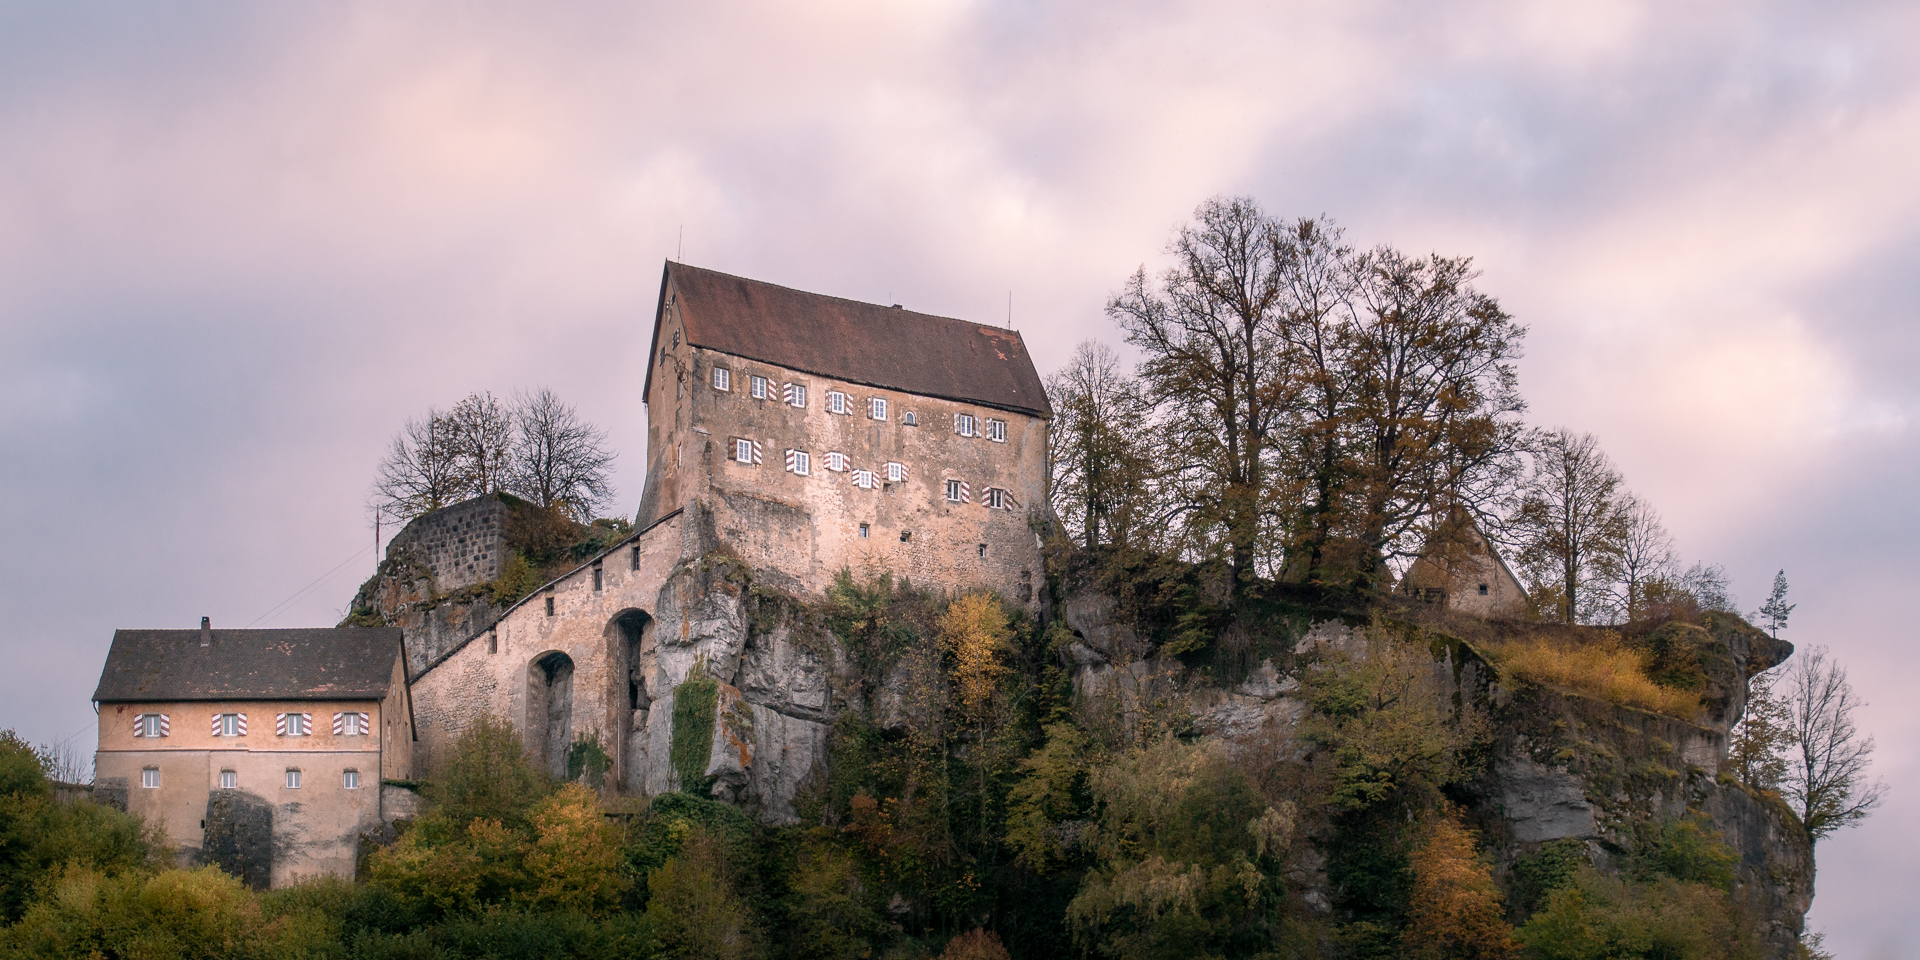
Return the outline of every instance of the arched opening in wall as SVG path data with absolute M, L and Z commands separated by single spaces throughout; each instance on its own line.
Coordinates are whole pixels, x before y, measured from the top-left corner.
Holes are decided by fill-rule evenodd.
M 620 685 L 614 703 L 618 741 L 609 745 L 619 759 L 616 774 L 625 779 L 638 770 L 636 758 L 629 756 L 635 743 L 644 735 L 643 712 L 651 707 L 651 693 L 647 688 L 644 674 L 643 652 L 653 618 L 642 610 L 629 608 L 611 617 L 605 630 L 608 660 L 615 668 L 611 673 L 616 684 Z
M 567 771 L 567 755 L 572 735 L 572 685 L 574 663 L 566 653 L 552 651 L 536 657 L 529 666 L 528 727 L 528 743 L 540 768 L 563 780 Z

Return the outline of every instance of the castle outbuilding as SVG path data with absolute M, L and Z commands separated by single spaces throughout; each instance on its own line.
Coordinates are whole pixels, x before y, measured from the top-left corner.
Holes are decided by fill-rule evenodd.
M 670 262 L 662 280 L 641 390 L 648 414 L 648 472 L 632 535 L 504 610 L 493 624 L 414 667 L 413 685 L 423 770 L 445 755 L 461 732 L 483 713 L 505 717 L 520 730 L 536 760 L 558 775 L 574 775 L 593 757 L 605 755 L 613 784 L 638 794 L 692 787 L 687 776 L 777 822 L 792 819 L 794 794 L 823 768 L 837 662 L 831 648 L 785 624 L 756 628 L 743 583 L 791 596 L 818 595 L 844 570 L 864 579 L 883 572 L 920 587 L 955 592 L 987 589 L 1036 612 L 1043 601 L 1040 526 L 1048 516 L 1047 431 L 1051 409 L 1020 335 L 1008 329 L 795 290 Z M 701 771 L 681 770 L 668 760 L 676 735 L 676 691 L 692 675 L 716 683 L 713 706 L 700 709 L 699 728 L 713 730 Z M 502 556 L 497 546 L 436 537 L 470 556 Z M 414 524 L 441 525 L 433 514 Z
M 353 877 L 362 835 L 411 810 L 411 795 L 383 782 L 412 776 L 414 735 L 398 628 L 215 630 L 203 619 L 200 630 L 116 630 L 94 699 L 99 713 L 95 797 L 159 824 L 184 861 L 216 863 L 258 887 L 281 886 L 319 873 Z

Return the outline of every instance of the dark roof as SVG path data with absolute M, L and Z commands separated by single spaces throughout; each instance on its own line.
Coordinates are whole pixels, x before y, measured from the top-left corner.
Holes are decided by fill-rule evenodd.
M 116 631 L 94 698 L 96 702 L 234 700 L 381 699 L 387 695 L 401 648 L 401 631 L 396 628 L 307 628 L 303 629 L 213 630 L 211 644 L 201 647 L 201 630 L 139 629 Z
M 972 402 L 1039 416 L 1052 416 L 1045 391 L 1019 334 L 1011 330 L 813 293 L 669 262 L 662 283 L 663 304 L 669 285 L 676 292 L 687 339 L 694 345 L 829 378 L 964 402 Z

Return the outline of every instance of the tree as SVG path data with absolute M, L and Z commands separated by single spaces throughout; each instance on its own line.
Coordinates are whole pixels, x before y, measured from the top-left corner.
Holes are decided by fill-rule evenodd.
M 514 428 L 508 489 L 545 508 L 556 509 L 581 522 L 591 520 L 597 508 L 609 502 L 614 494 L 607 473 L 616 456 L 605 448 L 606 434 L 580 419 L 573 407 L 561 401 L 550 389 L 542 388 L 517 398 L 511 413 Z
M 1855 709 L 1864 705 L 1850 686 L 1844 667 L 1829 658 L 1827 649 L 1818 646 L 1806 652 L 1786 673 L 1783 697 L 1792 746 L 1780 792 L 1799 815 L 1813 842 L 1864 819 L 1883 799 L 1884 785 L 1868 779 L 1867 768 L 1875 745 L 1872 737 L 1860 734 L 1853 717 Z
M 1048 378 L 1047 389 L 1056 415 L 1050 431 L 1053 497 L 1068 530 L 1090 550 L 1104 543 L 1124 544 L 1132 540 L 1142 522 L 1149 462 L 1142 447 L 1142 423 L 1149 414 L 1138 381 L 1121 371 L 1113 351 L 1102 343 L 1083 341 L 1068 364 Z
M 1771 671 L 1756 675 L 1749 682 L 1749 690 L 1742 718 L 1731 732 L 1728 759 L 1737 777 L 1750 788 L 1762 791 L 1777 791 L 1786 774 L 1787 756 L 1793 742 L 1786 705 L 1773 692 L 1774 676 Z
M 410 419 L 392 442 L 387 456 L 378 467 L 374 487 L 374 502 L 379 509 L 400 519 L 407 520 L 458 502 L 466 496 L 467 484 L 457 452 L 456 427 L 446 414 L 430 408 L 424 419 Z
M 1788 583 L 1782 568 L 1776 575 L 1769 598 L 1759 611 L 1760 616 L 1766 619 L 1771 632 L 1776 638 L 1779 630 L 1786 627 L 1791 612 L 1797 604 L 1787 604 L 1785 600 L 1788 590 Z
M 1577 434 L 1564 428 L 1535 434 L 1529 446 L 1532 464 L 1508 524 L 1520 546 L 1519 559 L 1534 581 L 1548 585 L 1559 604 L 1561 620 L 1576 624 L 1591 605 L 1583 606 L 1586 590 L 1598 582 L 1611 580 L 1628 524 L 1621 488 L 1622 479 L 1591 434 Z
M 1476 853 L 1473 836 L 1451 811 L 1430 826 L 1427 838 L 1411 856 L 1413 883 L 1408 910 L 1408 926 L 1403 934 L 1407 957 L 1506 960 L 1517 956 L 1520 948 L 1503 916 L 1500 894 L 1488 866 Z
M 454 428 L 453 441 L 458 465 L 465 481 L 465 493 L 469 496 L 478 496 L 504 490 L 511 471 L 514 434 L 514 415 L 488 391 L 470 395 L 458 403 L 447 415 Z
M 1181 491 L 1175 510 L 1186 545 L 1203 553 L 1225 552 L 1234 597 L 1254 574 L 1272 460 L 1293 401 L 1294 381 L 1287 375 L 1282 325 L 1280 271 L 1274 258 L 1273 223 L 1251 198 L 1217 198 L 1200 205 L 1192 225 L 1181 226 L 1169 250 L 1176 263 L 1154 284 L 1142 267 L 1108 303 L 1107 312 L 1145 354 L 1139 371 L 1149 400 L 1163 413 L 1164 444 L 1160 452 L 1170 479 Z
M 1478 506 L 1506 476 L 1509 456 L 1519 435 L 1518 415 L 1525 409 L 1514 367 L 1527 328 L 1513 322 L 1494 299 L 1470 286 L 1477 275 L 1469 258 L 1414 257 L 1383 247 L 1367 253 L 1357 267 L 1363 275 L 1348 364 L 1357 447 L 1355 479 L 1360 539 L 1369 568 L 1362 571 L 1362 587 L 1380 582 L 1387 558 L 1414 556 L 1430 548 L 1431 533 L 1446 528 L 1458 508 Z
M 1670 575 L 1674 561 L 1672 542 L 1656 510 L 1648 502 L 1628 493 L 1623 499 L 1622 524 L 1614 565 L 1617 594 L 1614 599 L 1615 606 L 1626 622 L 1633 622 L 1645 612 L 1648 585 Z

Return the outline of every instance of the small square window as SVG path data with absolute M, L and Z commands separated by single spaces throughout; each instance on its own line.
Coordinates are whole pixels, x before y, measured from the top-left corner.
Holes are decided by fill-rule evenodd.
M 283 713 L 276 716 L 276 733 L 281 736 L 300 737 L 311 735 L 311 715 L 306 713 Z
M 169 736 L 170 730 L 169 715 L 154 713 L 152 714 L 142 714 L 136 717 L 134 723 L 134 736 L 146 738 L 156 738 Z
M 370 717 L 368 713 L 360 712 L 342 712 L 334 714 L 333 723 L 333 731 L 336 736 L 364 736 L 368 733 Z
M 232 770 L 223 770 L 220 772 L 219 783 L 221 789 L 237 789 L 237 772 Z
M 945 497 L 948 502 L 961 503 L 970 502 L 970 490 L 964 481 L 956 479 L 947 479 L 945 483 Z
M 285 772 L 285 786 L 289 789 L 297 789 L 301 787 L 302 783 L 302 773 L 300 769 L 296 768 L 288 768 Z
M 875 397 L 869 399 L 869 418 L 883 421 L 888 419 L 888 401 L 884 398 Z
M 343 772 L 343 788 L 349 790 L 357 790 L 360 786 L 360 779 L 358 771 L 350 769 Z
M 870 537 L 870 525 L 867 523 L 860 523 L 858 529 L 858 536 L 864 539 Z
M 771 393 L 769 379 L 763 376 L 753 375 L 750 379 L 750 396 L 755 399 L 768 399 Z
M 721 391 L 731 391 L 731 376 L 729 368 L 715 367 L 712 372 L 712 382 L 715 389 Z
M 973 414 L 955 414 L 955 432 L 959 435 L 965 437 L 974 437 L 978 435 L 978 420 Z
M 850 413 L 851 408 L 849 395 L 839 391 L 829 391 L 826 396 L 827 411 L 831 414 L 837 414 L 844 415 Z
M 827 452 L 827 468 L 834 472 L 843 472 L 849 469 L 850 463 L 849 459 L 845 454 L 838 452 Z
M 861 489 L 872 490 L 878 485 L 875 473 L 870 470 L 861 469 L 853 471 L 853 484 Z
M 988 488 L 985 493 L 984 506 L 993 509 L 1008 509 L 1010 498 L 1005 490 L 998 488 Z
M 789 449 L 786 453 L 786 470 L 800 476 L 810 476 L 810 454 L 805 451 Z
M 1483 583 L 1478 585 L 1478 594 L 1484 596 L 1489 594 L 1489 588 L 1488 584 Z
M 898 462 L 890 462 L 885 466 L 887 482 L 892 483 L 898 483 L 906 481 L 908 474 L 906 465 Z
M 986 428 L 986 436 L 990 441 L 1002 443 L 1006 442 L 1006 421 L 997 419 L 989 419 L 985 420 Z
M 143 788 L 153 789 L 159 787 L 160 783 L 160 772 L 157 767 L 147 767 L 142 769 L 141 774 L 141 783 Z
M 784 402 L 791 406 L 804 409 L 807 405 L 807 389 L 804 384 L 786 383 L 783 388 Z
M 234 737 L 246 735 L 246 719 L 244 714 L 234 713 L 214 715 L 212 726 L 212 734 L 217 737 Z
M 910 542 L 911 536 L 911 531 L 902 531 L 899 538 L 901 543 Z
M 742 464 L 758 464 L 762 462 L 761 445 L 756 441 L 737 437 L 733 442 L 733 454 L 732 459 Z

